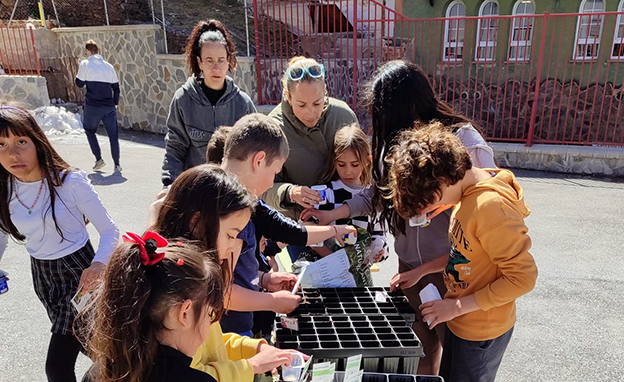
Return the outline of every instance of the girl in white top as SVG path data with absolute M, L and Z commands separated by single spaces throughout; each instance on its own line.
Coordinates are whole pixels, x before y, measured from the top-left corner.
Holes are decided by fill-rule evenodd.
M 81 347 L 80 342 L 73 336 L 72 325 L 76 313 L 69 300 L 83 287 L 83 294 L 88 291 L 102 274 L 109 259 L 118 242 L 119 231 L 84 172 L 70 167 L 53 148 L 44 133 L 30 114 L 26 111 L 17 107 L 0 104 L 0 231 L 1 237 L 0 256 L 4 253 L 9 235 L 25 245 L 31 257 L 31 266 L 36 294 L 45 307 L 52 324 L 52 333 L 46 363 L 46 373 L 49 381 L 76 381 L 74 366 Z M 100 233 L 100 242 L 96 253 L 90 243 L 86 225 L 87 221 L 91 222 Z

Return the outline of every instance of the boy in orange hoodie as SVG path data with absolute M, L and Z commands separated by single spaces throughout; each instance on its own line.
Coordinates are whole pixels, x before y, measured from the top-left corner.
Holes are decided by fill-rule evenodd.
M 440 374 L 447 382 L 477 381 L 482 382 L 493 381 L 512 334 L 516 318 L 515 300 L 533 289 L 537 276 L 537 269 L 533 258 L 529 252 L 531 241 L 523 219 L 531 213 L 524 200 L 522 189 L 510 171 L 498 169 L 481 169 L 473 167 L 469 155 L 458 138 L 443 129 L 441 125 L 435 123 L 422 130 L 404 132 L 397 139 L 397 143 L 387 159 L 390 165 L 388 198 L 392 198 L 397 213 L 405 218 L 439 211 L 453 206 L 449 234 L 451 248 L 449 254 L 431 262 L 431 272 L 444 270 L 447 292 L 443 299 L 426 303 L 420 306 L 424 321 L 430 321 L 431 328 L 444 321 L 447 325 Z

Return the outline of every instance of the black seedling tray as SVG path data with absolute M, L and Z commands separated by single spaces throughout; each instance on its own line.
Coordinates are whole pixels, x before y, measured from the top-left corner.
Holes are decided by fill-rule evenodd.
M 362 382 L 444 382 L 443 378 L 439 376 L 419 375 L 398 374 L 376 373 L 370 373 L 366 372 L 363 373 Z M 334 382 L 344 382 L 344 372 L 336 372 L 334 376 Z
M 402 357 L 420 357 L 424 356 L 421 344 L 412 329 L 402 316 L 396 314 L 390 315 L 373 314 L 367 316 L 363 315 L 341 316 L 298 316 L 298 331 L 283 328 L 279 318 L 275 321 L 276 346 L 282 349 L 296 349 L 320 359 L 335 358 L 344 358 L 354 355 L 361 354 L 365 358 Z
M 302 296 L 302 302 L 297 309 L 288 315 L 292 317 L 301 316 L 328 315 L 333 316 L 372 315 L 398 315 L 402 316 L 403 320 L 412 323 L 416 321 L 416 314 L 406 298 L 401 291 L 394 292 L 390 292 L 389 288 L 375 287 L 368 287 L 366 288 L 317 288 L 304 289 L 298 294 Z M 389 297 L 387 302 L 376 302 L 375 297 L 377 291 L 385 291 Z

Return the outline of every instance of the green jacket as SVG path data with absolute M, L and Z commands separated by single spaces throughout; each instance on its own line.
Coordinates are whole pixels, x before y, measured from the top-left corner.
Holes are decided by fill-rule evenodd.
M 329 97 L 318 124 L 312 128 L 308 128 L 295 116 L 289 103 L 285 99 L 268 115 L 277 120 L 287 137 L 290 149 L 290 154 L 282 170 L 276 177 L 274 187 L 268 190 L 263 196 L 264 201 L 288 217 L 298 220 L 302 207 L 292 203 L 288 197 L 289 189 L 294 185 L 312 186 L 318 184 L 325 168 L 328 156 L 332 155 L 334 138 L 337 130 L 346 125 L 358 122 L 356 115 L 345 102 Z

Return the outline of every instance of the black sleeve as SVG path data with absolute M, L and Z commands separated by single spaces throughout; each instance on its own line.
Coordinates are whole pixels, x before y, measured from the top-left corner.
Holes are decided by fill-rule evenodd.
M 281 213 L 269 206 L 261 200 L 259 200 L 254 213 L 251 219 L 256 229 L 257 236 L 263 236 L 268 239 L 298 246 L 306 246 L 308 238 L 306 227 L 300 225 L 293 220 L 286 217 Z

